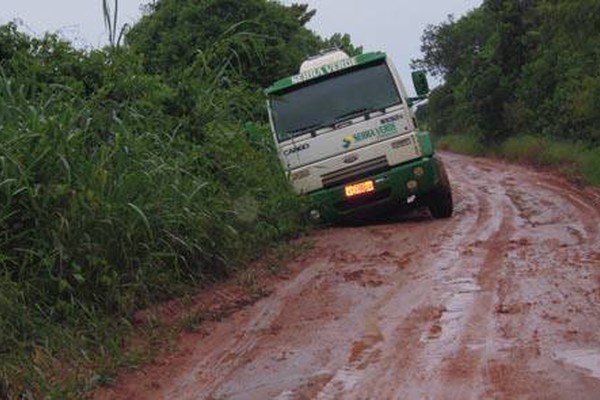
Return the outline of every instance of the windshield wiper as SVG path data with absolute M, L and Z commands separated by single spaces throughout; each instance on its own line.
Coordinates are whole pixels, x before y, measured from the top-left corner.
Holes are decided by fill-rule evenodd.
M 345 113 L 341 115 L 335 119 L 334 123 L 340 122 L 344 120 L 350 119 L 358 116 L 363 115 L 369 112 L 369 109 L 365 108 L 361 108 L 359 109 L 353 110 L 349 112 Z
M 304 127 L 294 130 L 286 132 L 289 138 L 301 135 L 305 133 L 307 133 L 320 127 L 324 125 L 320 123 L 316 123 L 314 124 L 308 125 Z

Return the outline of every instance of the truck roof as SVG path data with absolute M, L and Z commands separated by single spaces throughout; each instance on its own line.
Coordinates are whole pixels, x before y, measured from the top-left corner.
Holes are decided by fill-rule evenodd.
M 386 54 L 383 52 L 371 52 L 352 57 L 347 58 L 329 64 L 305 71 L 303 71 L 298 74 L 284 78 L 276 82 L 264 91 L 268 94 L 271 94 L 276 92 L 293 86 L 302 83 L 345 69 L 354 67 L 363 64 L 369 63 L 386 58 Z

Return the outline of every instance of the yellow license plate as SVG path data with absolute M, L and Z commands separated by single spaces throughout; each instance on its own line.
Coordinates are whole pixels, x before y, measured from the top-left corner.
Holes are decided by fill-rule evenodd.
M 374 181 L 371 180 L 363 182 L 354 184 L 346 185 L 345 188 L 345 194 L 347 198 L 353 197 L 364 194 L 374 192 L 375 190 L 375 186 Z

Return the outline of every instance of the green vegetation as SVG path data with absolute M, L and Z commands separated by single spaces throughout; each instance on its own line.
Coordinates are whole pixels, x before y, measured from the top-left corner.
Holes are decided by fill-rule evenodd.
M 266 129 L 245 132 L 242 121 L 264 119 L 262 85 L 277 76 L 292 74 L 303 58 L 335 43 L 357 53 L 346 34 L 323 39 L 303 27 L 313 14 L 304 6 L 285 6 L 265 0 L 160 0 L 152 3 L 142 20 L 122 38 L 116 22 L 117 15 L 105 8 L 105 20 L 110 29 L 110 46 L 101 50 L 81 51 L 52 35 L 36 39 L 21 33 L 11 24 L 0 27 L 0 332 L 0 398 L 79 397 L 96 384 L 109 383 L 115 368 L 133 365 L 141 360 L 139 353 L 123 352 L 123 340 L 132 329 L 131 318 L 135 311 L 162 300 L 187 293 L 229 276 L 278 242 L 294 236 L 305 227 L 303 202 L 288 188 Z M 153 326 L 147 327 L 151 339 Z
M 543 168 L 550 168 L 559 172 L 575 182 L 592 184 L 600 187 L 600 148 L 585 144 L 547 138 L 542 136 L 520 135 L 509 138 L 497 146 L 485 145 L 481 138 L 474 135 L 465 134 L 463 135 L 447 135 L 439 137 L 436 142 L 438 147 L 443 150 L 450 150 L 455 152 L 477 156 L 487 155 L 502 158 L 522 164 Z
M 470 135 L 466 134 L 462 135 L 457 134 L 457 135 L 450 134 L 441 137 L 436 140 L 436 146 L 442 150 L 450 150 L 456 152 L 477 156 L 485 154 L 485 147 L 482 143 L 480 138 L 474 135 Z
M 301 61 L 320 50 L 336 46 L 352 54 L 360 53 L 362 48 L 354 48 L 348 35 L 336 34 L 328 39 L 322 39 L 303 26 L 315 15 L 315 10 L 309 10 L 306 5 L 294 4 L 288 7 L 278 3 L 262 0 L 163 0 L 148 5 L 148 14 L 130 30 L 126 37 L 126 41 L 132 49 L 144 55 L 144 63 L 148 70 L 178 80 L 177 75 L 199 63 L 204 64 L 207 44 L 224 41 L 226 53 L 231 52 L 235 55 L 236 65 L 241 78 L 261 89 L 278 79 L 296 72 Z
M 442 77 L 446 83 L 431 94 L 428 113 L 430 129 L 439 136 L 452 135 L 440 140 L 447 145 L 480 153 L 480 145 L 488 153 L 504 154 L 508 157 L 544 165 L 560 163 L 577 167 L 571 172 L 584 175 L 587 181 L 599 183 L 595 167 L 600 143 L 600 64 L 600 32 L 597 28 L 600 24 L 600 3 L 592 0 L 545 0 L 531 1 L 509 0 L 484 0 L 481 6 L 458 20 L 450 19 L 442 24 L 429 27 L 424 33 L 422 46 L 423 58 L 414 62 L 415 66 L 428 69 L 432 74 Z M 467 135 L 459 139 L 455 135 Z

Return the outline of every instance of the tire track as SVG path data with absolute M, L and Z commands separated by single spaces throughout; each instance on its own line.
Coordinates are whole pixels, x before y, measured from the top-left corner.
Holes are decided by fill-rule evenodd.
M 325 229 L 312 234 L 317 247 L 289 268 L 298 273 L 279 285 L 270 297 L 218 324 L 212 334 L 196 343 L 188 358 L 174 371 L 165 371 L 166 381 L 156 388 L 140 377 L 124 384 L 137 398 L 160 399 L 426 399 L 527 398 L 594 398 L 600 391 L 600 370 L 589 366 L 600 360 L 600 194 L 592 189 L 581 190 L 551 175 L 495 161 L 443 153 L 455 195 L 456 215 L 450 220 L 432 220 L 420 213 L 391 217 L 389 223 L 361 227 Z M 111 395 L 97 398 L 128 398 L 116 388 Z

